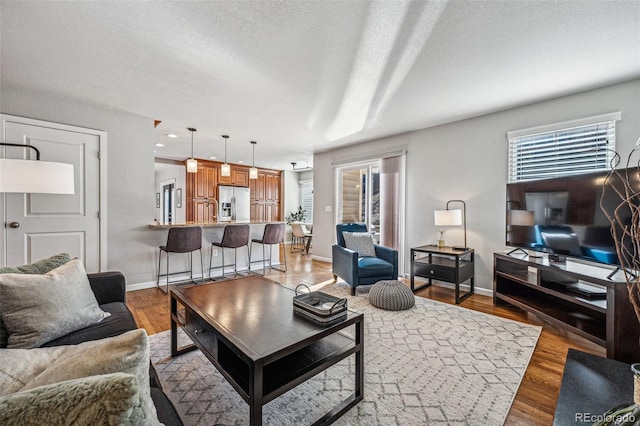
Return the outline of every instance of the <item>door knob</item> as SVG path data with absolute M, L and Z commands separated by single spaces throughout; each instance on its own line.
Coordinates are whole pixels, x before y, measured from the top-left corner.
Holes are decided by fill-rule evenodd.
M 9 227 L 12 228 L 18 228 L 20 227 L 20 223 L 18 222 L 11 222 L 10 224 L 9 222 Z

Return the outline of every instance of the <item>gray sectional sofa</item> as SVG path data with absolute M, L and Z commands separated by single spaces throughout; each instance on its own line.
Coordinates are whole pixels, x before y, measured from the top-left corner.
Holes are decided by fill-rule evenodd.
M 121 272 L 106 272 L 102 273 L 88 274 L 90 284 L 100 308 L 104 311 L 111 313 L 111 315 L 98 323 L 73 332 L 43 344 L 42 347 L 49 347 L 63 345 L 73 345 L 85 342 L 119 335 L 130 330 L 136 329 L 137 325 L 131 312 L 126 305 L 126 287 L 125 278 Z M 149 370 L 151 390 L 151 396 L 157 411 L 159 421 L 167 426 L 181 425 L 183 424 L 175 408 L 163 391 L 160 381 L 152 365 Z

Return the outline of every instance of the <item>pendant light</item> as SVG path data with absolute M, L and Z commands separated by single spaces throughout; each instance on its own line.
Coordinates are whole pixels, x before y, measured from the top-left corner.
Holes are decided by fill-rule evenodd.
M 249 179 L 257 179 L 258 177 L 258 170 L 255 166 L 255 145 L 258 143 L 255 141 L 249 141 L 252 145 L 253 153 L 253 157 L 252 166 L 249 170 Z
M 187 159 L 186 164 L 187 173 L 196 173 L 198 168 L 198 164 L 196 159 L 194 157 L 194 148 L 193 133 L 198 130 L 194 128 L 188 128 L 188 129 L 191 133 L 191 158 Z
M 227 177 L 231 175 L 230 165 L 227 162 L 227 143 L 229 136 L 227 135 L 220 135 L 224 138 L 225 142 L 225 160 L 224 164 L 221 165 L 221 176 Z

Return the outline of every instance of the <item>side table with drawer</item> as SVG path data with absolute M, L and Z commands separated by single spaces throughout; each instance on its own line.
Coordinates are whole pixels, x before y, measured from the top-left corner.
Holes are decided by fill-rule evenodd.
M 411 278 L 410 280 L 412 292 L 430 286 L 434 280 L 452 283 L 455 285 L 455 303 L 458 304 L 474 293 L 474 250 L 469 248 L 463 249 L 459 249 L 451 247 L 439 247 L 435 245 L 427 245 L 411 248 Z M 460 294 L 460 284 L 468 280 L 470 281 L 470 290 L 463 294 Z M 415 286 L 415 276 L 429 279 L 427 283 L 418 287 Z

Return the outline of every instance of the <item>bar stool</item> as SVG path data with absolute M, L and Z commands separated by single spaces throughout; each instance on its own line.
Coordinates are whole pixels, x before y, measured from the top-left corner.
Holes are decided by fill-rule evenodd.
M 286 255 L 284 257 L 284 269 L 274 268 L 272 265 L 272 254 L 271 245 L 278 245 L 278 254 L 279 250 L 280 244 L 284 244 L 286 228 L 284 223 L 271 223 L 265 225 L 264 232 L 261 239 L 252 239 L 249 251 L 249 259 L 251 259 L 251 254 L 253 251 L 252 246 L 254 242 L 257 243 L 262 244 L 262 257 L 263 271 L 262 275 L 266 274 L 266 267 L 265 263 L 266 259 L 265 252 L 265 246 L 269 246 L 269 268 L 283 272 L 287 272 Z M 250 260 L 249 264 L 260 262 L 260 260 L 254 261 Z M 250 266 L 248 270 L 251 270 Z
M 210 279 L 214 279 L 211 275 L 211 269 L 222 268 L 222 274 L 220 278 L 224 278 L 224 268 L 227 266 L 231 266 L 231 264 L 227 265 L 225 263 L 224 256 L 225 248 L 234 248 L 234 273 L 237 277 L 237 248 L 247 246 L 248 264 L 249 266 L 249 243 L 250 225 L 227 225 L 224 230 L 222 241 L 218 242 L 211 242 L 212 248 L 210 255 L 209 276 Z M 222 247 L 222 265 L 217 267 L 212 267 L 213 247 Z
M 169 229 L 166 245 L 160 246 L 159 251 L 157 282 L 156 281 L 157 288 L 167 294 L 168 292 L 168 287 L 170 283 L 169 279 L 170 275 L 182 274 L 190 271 L 191 281 L 195 283 L 193 276 L 193 261 L 192 257 L 195 250 L 200 250 L 202 278 L 201 281 L 204 282 L 204 273 L 202 251 L 202 228 L 198 226 L 192 226 L 190 227 L 174 227 Z M 188 271 L 169 273 L 169 253 L 189 253 L 190 263 L 190 270 Z M 161 258 L 161 252 L 165 252 L 167 257 L 166 274 L 160 274 Z M 161 276 L 166 276 L 167 280 L 166 286 L 164 289 L 159 285 Z

